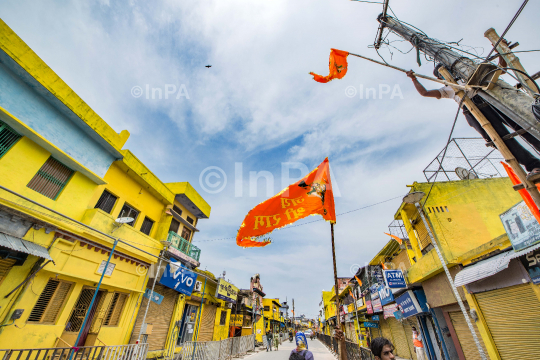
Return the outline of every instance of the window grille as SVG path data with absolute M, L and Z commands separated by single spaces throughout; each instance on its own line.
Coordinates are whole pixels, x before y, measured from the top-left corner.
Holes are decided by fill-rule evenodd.
M 150 233 L 154 223 L 155 222 L 147 217 L 146 216 L 141 227 L 140 231 L 145 234 L 148 235 L 150 235 Z
M 55 323 L 60 312 L 66 301 L 73 283 L 52 279 L 50 279 L 38 299 L 32 310 L 28 319 L 28 322 L 34 322 L 46 324 L 53 324 Z
M 104 190 L 97 203 L 95 207 L 96 208 L 100 209 L 110 214 L 118 198 L 106 190 Z
M 179 215 L 183 214 L 182 213 L 182 210 L 178 207 L 179 206 L 173 205 L 173 211 L 174 211 Z
M 74 171 L 61 163 L 52 157 L 50 157 L 26 186 L 51 199 L 56 200 L 58 196 L 67 183 L 74 172 Z
M 136 221 L 139 214 L 139 211 L 130 206 L 129 204 L 125 203 L 120 213 L 120 217 L 130 217 L 134 219 L 132 222 L 127 223 L 128 225 L 133 226 Z
M 224 326 L 226 322 L 226 318 L 227 312 L 226 310 L 221 310 L 220 317 L 220 326 Z
M 0 157 L 2 157 L 17 141 L 22 136 L 17 133 L 10 127 L 6 124 L 0 120 Z
M 115 292 L 105 318 L 104 325 L 107 326 L 118 326 L 120 322 L 122 312 L 126 302 L 128 294 Z
M 194 219 L 190 218 L 192 217 L 187 216 L 187 220 L 192 226 L 194 223 Z

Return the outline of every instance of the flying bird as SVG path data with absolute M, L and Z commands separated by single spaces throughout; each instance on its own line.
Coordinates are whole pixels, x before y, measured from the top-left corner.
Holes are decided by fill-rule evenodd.
M 213 65 L 207 65 L 204 67 L 209 68 Z

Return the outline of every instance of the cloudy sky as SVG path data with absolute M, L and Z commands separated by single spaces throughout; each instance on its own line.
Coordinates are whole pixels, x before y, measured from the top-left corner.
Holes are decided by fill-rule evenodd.
M 246 213 L 257 204 L 282 189 L 283 168 L 294 168 L 288 173 L 293 183 L 328 156 L 341 197 L 336 198 L 336 213 L 343 213 L 388 200 L 381 204 L 339 216 L 336 226 L 336 247 L 339 276 L 351 276 L 351 269 L 364 264 L 389 240 L 384 233 L 410 183 L 424 180 L 422 171 L 445 144 L 457 107 L 451 100 L 424 99 L 417 95 L 409 79 L 402 73 L 350 56 L 347 77 L 325 84 L 313 82 L 309 71 L 327 75 L 329 48 L 336 48 L 377 58 L 375 51 L 368 47 L 374 40 L 382 5 L 342 0 L 302 0 L 96 1 L 5 0 L 0 3 L 0 17 L 116 131 L 127 129 L 132 134 L 126 145 L 165 182 L 189 181 L 213 207 L 210 219 L 200 221 L 194 243 L 202 249 L 201 266 L 219 275 L 225 269 L 227 277 L 240 288 L 248 288 L 251 275 L 259 272 L 267 296 L 294 299 L 298 312 L 314 318 L 323 289 L 330 291 L 333 281 L 329 225 L 321 221 L 281 230 L 271 235 L 274 243 L 263 249 L 242 249 L 235 245 L 234 236 Z M 436 38 L 476 47 L 468 50 L 486 54 L 490 48 L 482 33 L 493 26 L 500 35 L 522 2 L 495 0 L 392 0 L 391 7 L 397 16 Z M 540 2 L 531 2 L 506 37 L 521 44 L 517 50 L 540 49 L 540 39 L 530 27 L 540 10 Z M 424 60 L 419 69 L 413 52 L 406 54 L 384 48 L 380 54 L 392 64 L 430 75 L 434 65 Z M 529 72 L 538 72 L 538 53 L 518 54 Z M 460 115 L 455 133 L 458 138 L 478 136 Z M 361 89 L 376 88 L 377 99 L 360 98 Z M 262 172 L 274 180 L 268 185 L 262 176 L 256 184 L 249 177 Z M 393 42 L 402 51 L 410 50 L 406 43 Z M 313 216 L 297 224 L 318 220 Z M 382 95 L 379 90 L 392 89 Z

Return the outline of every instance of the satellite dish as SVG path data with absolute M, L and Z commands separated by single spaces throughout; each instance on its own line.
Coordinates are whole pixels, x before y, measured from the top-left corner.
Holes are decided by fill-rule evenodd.
M 472 179 L 476 179 L 478 178 L 476 174 L 466 169 L 461 167 L 457 167 L 455 170 L 456 175 L 462 180 Z
M 130 217 L 120 217 L 115 220 L 116 223 L 122 224 L 129 223 L 134 221 L 134 218 Z

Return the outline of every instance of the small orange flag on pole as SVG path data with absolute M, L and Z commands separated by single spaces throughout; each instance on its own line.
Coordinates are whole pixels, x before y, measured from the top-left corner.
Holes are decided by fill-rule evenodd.
M 397 241 L 400 245 L 403 243 L 403 240 L 400 238 L 394 235 L 387 233 L 383 233 L 391 237 Z
M 328 76 L 323 76 L 310 72 L 310 75 L 314 75 L 314 80 L 321 83 L 326 83 L 334 79 L 341 79 L 346 75 L 347 71 L 347 57 L 349 54 L 348 52 L 335 49 L 331 49 L 330 57 L 329 62 L 329 68 L 330 72 Z
M 355 274 L 354 278 L 355 277 L 357 281 L 359 286 L 362 286 L 362 282 Z
M 245 247 L 261 247 L 269 244 L 271 240 L 257 241 L 263 236 L 275 230 L 295 222 L 310 215 L 320 214 L 325 220 L 335 223 L 336 219 L 333 193 L 331 183 L 329 164 L 327 157 L 321 164 L 306 176 L 274 196 L 253 208 L 246 216 L 237 234 L 236 241 L 238 246 Z

